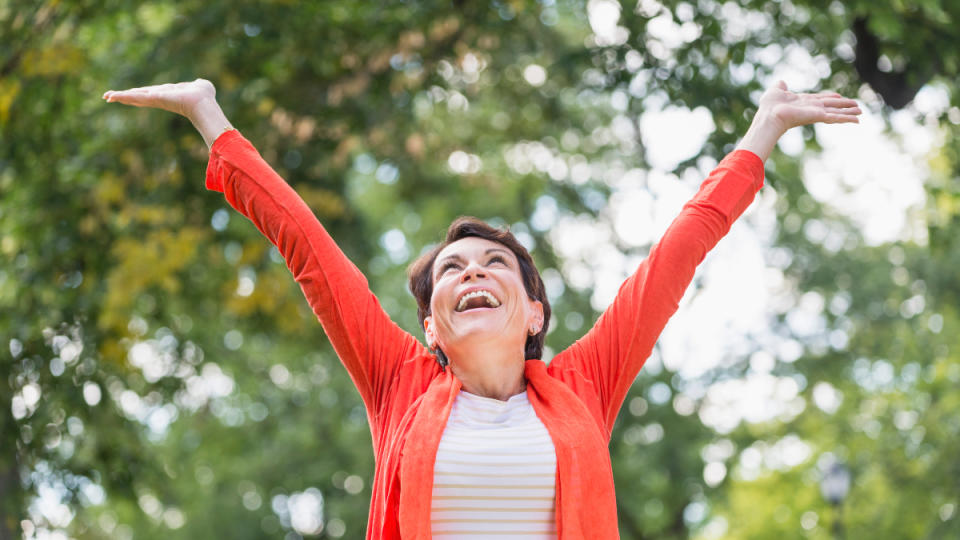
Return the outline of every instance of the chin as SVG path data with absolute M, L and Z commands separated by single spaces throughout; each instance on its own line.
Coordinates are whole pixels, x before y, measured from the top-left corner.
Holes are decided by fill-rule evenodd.
M 505 333 L 502 325 L 478 324 L 469 324 L 465 325 L 461 325 L 455 330 L 455 334 L 461 339 L 468 338 L 502 338 Z
M 455 325 L 452 333 L 456 336 L 458 340 L 477 340 L 475 339 L 509 341 L 506 337 L 514 332 L 509 332 L 508 327 L 499 321 L 489 320 L 481 320 L 478 317 L 477 320 L 471 320 L 459 321 L 459 324 Z

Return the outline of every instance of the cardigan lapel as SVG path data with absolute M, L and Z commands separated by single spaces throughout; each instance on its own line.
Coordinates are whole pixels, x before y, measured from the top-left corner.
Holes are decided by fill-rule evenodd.
M 610 459 L 605 437 L 594 418 L 574 391 L 561 381 L 549 375 L 545 364 L 539 360 L 527 360 L 524 365 L 530 403 L 552 437 L 557 459 L 556 508 L 558 539 L 581 538 L 610 539 L 618 537 L 615 496 Z M 432 381 L 419 404 L 402 449 L 400 463 L 399 529 L 401 538 L 423 540 L 431 539 L 431 511 L 434 468 L 438 447 L 454 401 L 462 383 L 446 370 Z
M 580 538 L 605 539 L 619 538 L 611 463 L 605 437 L 595 420 L 579 397 L 563 382 L 549 375 L 545 364 L 539 360 L 526 360 L 525 375 L 528 382 L 528 396 L 535 411 L 549 432 L 554 444 L 557 460 L 556 505 L 557 535 L 559 539 Z
M 454 400 L 461 387 L 461 382 L 452 375 L 451 370 L 447 369 L 432 381 L 422 399 L 406 437 L 400 462 L 400 485 L 399 518 L 400 536 L 405 539 L 431 539 L 431 513 L 434 466 L 441 437 L 449 416 Z

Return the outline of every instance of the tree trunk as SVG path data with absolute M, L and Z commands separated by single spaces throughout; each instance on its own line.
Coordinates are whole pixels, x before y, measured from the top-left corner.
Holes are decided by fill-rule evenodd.
M 12 444 L 9 448 L 13 448 L 12 455 L 3 460 L 0 470 L 0 540 L 12 540 L 17 537 L 17 532 L 19 528 L 19 518 L 22 496 L 17 464 L 17 460 L 15 454 L 16 446 Z

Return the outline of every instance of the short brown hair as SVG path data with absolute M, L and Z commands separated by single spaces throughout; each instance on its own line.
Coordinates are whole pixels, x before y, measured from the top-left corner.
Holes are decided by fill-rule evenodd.
M 422 329 L 425 318 L 430 315 L 430 304 L 433 291 L 433 266 L 439 252 L 448 245 L 463 238 L 476 237 L 499 243 L 509 249 L 517 258 L 523 283 L 529 298 L 541 302 L 543 307 L 544 324 L 536 335 L 528 337 L 525 344 L 525 359 L 541 359 L 543 352 L 544 341 L 551 315 L 551 310 L 543 281 L 528 251 L 514 236 L 509 230 L 494 227 L 479 219 L 467 216 L 460 216 L 449 227 L 444 241 L 414 261 L 408 268 L 409 287 L 418 304 L 418 319 Z M 438 359 L 442 366 L 446 364 L 442 351 L 438 351 Z

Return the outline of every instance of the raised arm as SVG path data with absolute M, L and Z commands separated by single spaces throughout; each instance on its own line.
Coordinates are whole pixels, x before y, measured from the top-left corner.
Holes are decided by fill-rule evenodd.
M 223 192 L 230 205 L 250 219 L 263 234 L 278 248 L 358 389 L 370 414 L 380 413 L 389 386 L 402 360 L 427 352 L 419 342 L 392 322 L 370 290 L 364 276 L 346 257 L 301 198 L 262 158 L 253 146 L 232 127 L 216 101 L 214 86 L 208 81 L 200 79 L 192 82 L 147 87 L 103 94 L 107 101 L 162 109 L 186 116 L 197 127 L 210 149 L 206 180 L 209 189 Z
M 676 310 L 697 266 L 749 205 L 763 184 L 763 165 L 778 140 L 788 128 L 817 122 L 832 123 L 856 122 L 860 111 L 855 102 L 834 93 L 794 94 L 781 82 L 764 93 L 750 128 L 734 152 L 726 157 L 702 184 L 698 192 L 684 207 L 633 275 L 624 282 L 615 299 L 585 336 L 556 356 L 549 366 L 551 373 L 563 380 L 581 376 L 588 379 L 597 394 L 604 415 L 605 427 L 609 434 L 628 389 L 651 351 L 669 318 Z

